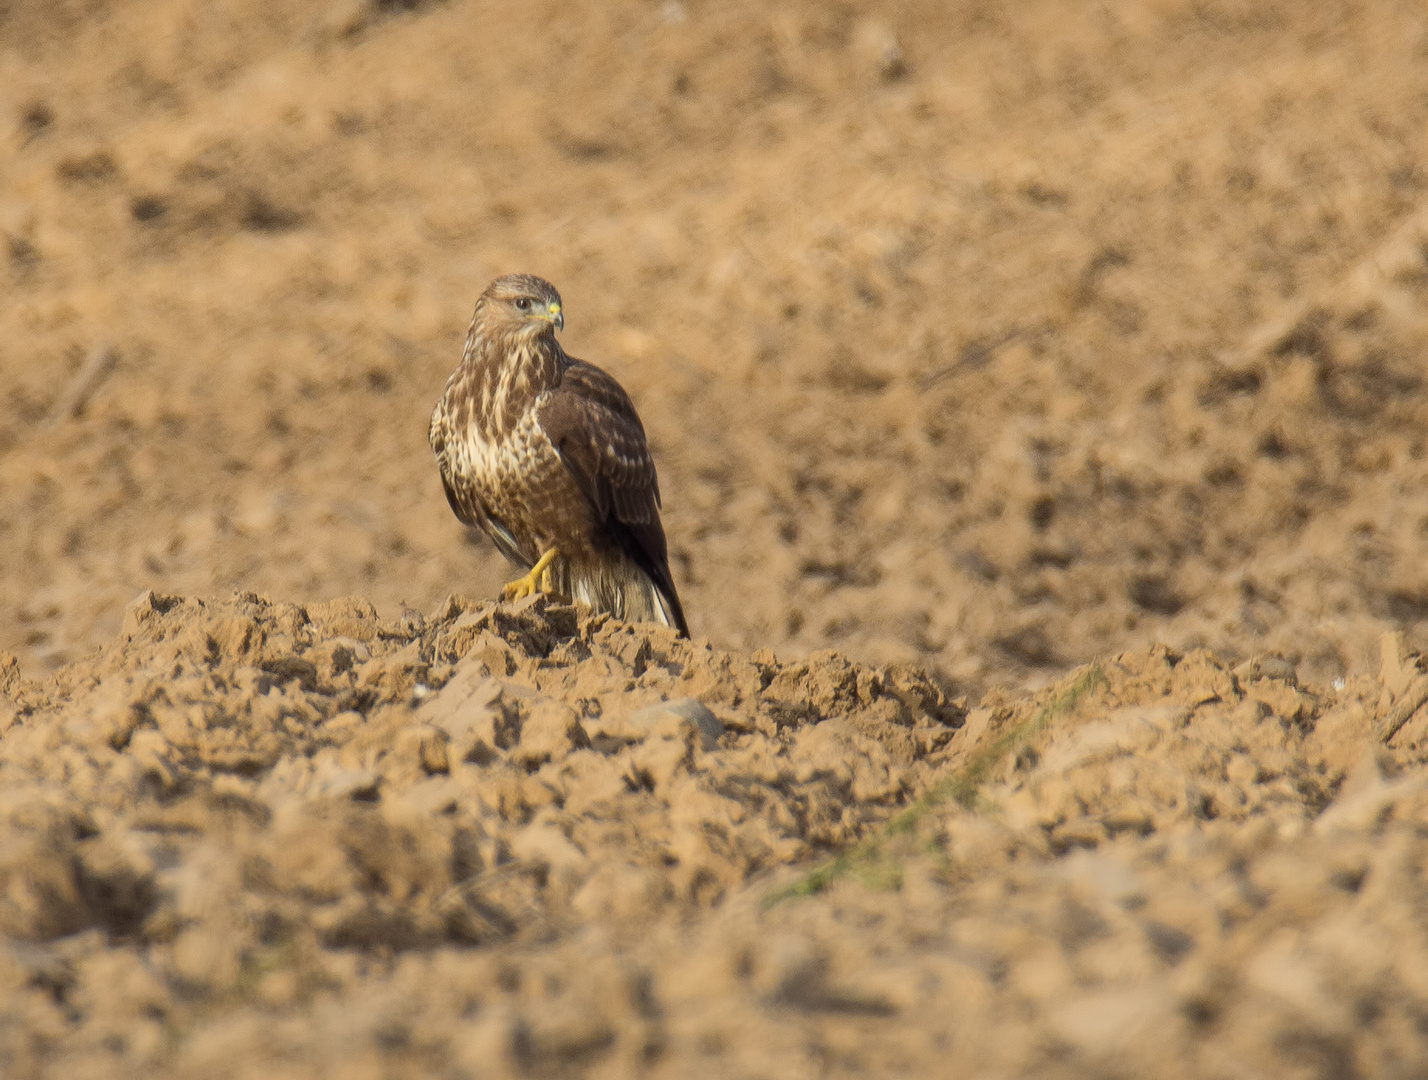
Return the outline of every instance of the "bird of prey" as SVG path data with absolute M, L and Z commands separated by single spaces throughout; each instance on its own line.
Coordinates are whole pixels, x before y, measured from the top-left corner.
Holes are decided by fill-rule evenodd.
M 561 298 L 551 283 L 529 274 L 497 277 L 477 301 L 462 357 L 433 413 L 428 432 L 448 502 L 460 521 L 483 530 L 503 555 L 526 572 L 502 591 L 507 600 L 542 591 L 569 598 L 624 620 L 661 622 L 688 637 L 688 626 L 669 568 L 656 471 L 641 422 L 628 395 L 615 379 L 596 366 L 566 355 L 554 333 L 565 326 Z

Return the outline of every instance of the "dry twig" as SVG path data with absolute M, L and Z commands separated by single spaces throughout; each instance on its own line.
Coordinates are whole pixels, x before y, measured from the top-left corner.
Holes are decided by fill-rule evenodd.
M 51 409 L 45 421 L 45 427 L 54 427 L 63 422 L 78 417 L 98 387 L 113 368 L 118 358 L 117 351 L 107 343 L 101 343 L 93 348 Z

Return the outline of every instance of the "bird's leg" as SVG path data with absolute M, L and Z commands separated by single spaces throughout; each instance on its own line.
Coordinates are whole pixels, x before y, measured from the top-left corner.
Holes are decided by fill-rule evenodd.
M 526 575 L 505 585 L 502 591 L 503 598 L 507 600 L 517 600 L 537 592 L 550 591 L 549 566 L 558 553 L 554 547 L 544 552 Z

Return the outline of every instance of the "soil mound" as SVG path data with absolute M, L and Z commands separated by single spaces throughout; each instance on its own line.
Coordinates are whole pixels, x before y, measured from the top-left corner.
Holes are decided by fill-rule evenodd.
M 1270 656 L 1230 669 L 1206 652 L 1139 651 L 1095 664 L 1032 696 L 990 695 L 970 711 L 913 668 L 862 666 L 830 652 L 793 663 L 725 651 L 533 600 L 507 606 L 450 598 L 435 615 L 384 619 L 360 598 L 299 607 L 246 594 L 213 602 L 145 594 L 126 611 L 123 633 L 94 657 L 37 684 L 8 675 L 0 707 L 0 1056 L 6 1076 L 543 1075 L 927 1075 L 949 1066 L 992 1076 L 1221 1075 L 1235 1063 L 1266 1075 L 1410 1075 L 1428 1052 L 1428 925 L 1420 909 L 1428 800 L 1428 674 L 1389 636 L 1381 675 L 1332 688 L 1300 686 L 1291 663 Z

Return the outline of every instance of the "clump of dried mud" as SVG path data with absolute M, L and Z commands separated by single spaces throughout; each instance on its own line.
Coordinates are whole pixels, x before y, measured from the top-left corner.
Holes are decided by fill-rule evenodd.
M 1292 663 L 1269 656 L 1230 669 L 1204 651 L 1178 656 L 1160 647 L 1104 660 L 1033 696 L 990 695 L 970 711 L 912 668 L 869 668 L 827 651 L 795 663 L 731 653 L 534 600 L 511 606 L 449 599 L 436 615 L 383 619 L 360 598 L 299 607 L 247 595 L 211 602 L 146 594 L 127 609 L 123 633 L 96 656 L 37 684 L 0 665 L 0 1060 L 6 1076 L 926 1075 L 944 1069 L 1008 1076 L 1412 1075 L 1428 1052 L 1428 936 L 1422 875 L 1428 855 L 1428 674 L 1389 637 L 1381 673 L 1334 688 L 1299 685 Z

